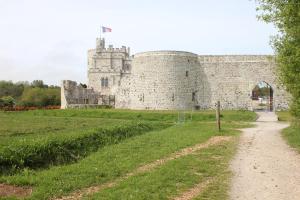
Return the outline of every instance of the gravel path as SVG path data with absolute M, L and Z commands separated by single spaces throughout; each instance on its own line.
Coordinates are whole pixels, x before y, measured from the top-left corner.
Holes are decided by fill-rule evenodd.
M 273 113 L 262 112 L 257 113 L 259 117 L 254 128 L 243 129 L 243 133 L 240 142 L 238 152 L 231 164 L 231 169 L 234 174 L 231 187 L 230 196 L 231 200 L 251 200 L 255 199 L 260 200 L 300 200 L 300 155 L 288 146 L 285 141 L 281 138 L 280 131 L 289 125 L 285 123 L 277 122 L 277 116 Z

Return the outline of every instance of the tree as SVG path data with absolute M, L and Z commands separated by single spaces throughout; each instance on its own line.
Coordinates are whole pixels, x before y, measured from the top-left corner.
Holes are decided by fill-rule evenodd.
M 285 86 L 287 90 L 292 96 L 292 103 L 290 107 L 292 112 L 295 116 L 300 117 L 300 4 L 299 0 L 258 0 L 259 4 L 258 11 L 260 11 L 259 18 L 263 20 L 268 23 L 272 23 L 276 26 L 280 33 L 272 39 L 272 44 L 275 51 L 276 59 L 280 80 Z
M 18 99 L 22 94 L 24 89 L 24 85 L 22 84 L 15 84 L 11 81 L 0 81 L 0 98 L 6 96 L 11 96 L 16 99 Z
M 51 105 L 60 105 L 60 89 L 58 88 L 38 88 L 40 87 L 32 88 L 28 87 L 27 89 L 26 87 L 22 95 L 20 104 L 24 106 L 30 106 L 43 107 Z
M 44 80 L 34 80 L 33 82 L 32 80 L 31 86 L 33 87 L 44 88 L 48 88 L 48 85 L 45 85 L 43 81 Z

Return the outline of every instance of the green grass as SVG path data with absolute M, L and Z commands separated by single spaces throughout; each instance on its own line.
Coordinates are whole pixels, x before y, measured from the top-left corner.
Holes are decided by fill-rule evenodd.
M 78 160 L 97 150 L 97 149 L 106 145 L 115 144 L 123 140 L 152 130 L 165 128 L 167 125 L 156 123 L 145 123 L 147 122 L 140 123 L 132 122 L 129 124 L 125 124 L 116 126 L 110 129 L 106 128 L 106 129 L 100 128 L 87 131 L 74 131 L 69 133 L 57 135 L 58 134 L 52 135 L 50 134 L 46 137 L 37 137 L 35 140 L 26 138 L 27 139 L 16 140 L 8 145 L 0 149 L 0 170 L 10 174 L 16 170 L 26 167 L 35 168 L 46 167 L 50 165 L 60 164 L 77 161 Z
M 182 148 L 193 145 L 197 143 L 204 142 L 212 136 L 218 134 L 214 124 L 192 123 L 174 126 L 160 131 L 150 132 L 115 145 L 108 146 L 103 148 L 84 159 L 80 160 L 78 163 L 62 166 L 53 167 L 47 170 L 38 171 L 30 170 L 23 171 L 23 173 L 12 176 L 4 176 L 0 178 L 2 182 L 20 185 L 34 185 L 34 192 L 31 199 L 46 199 L 52 196 L 65 194 L 76 189 L 96 184 L 101 184 L 110 181 L 127 173 L 133 170 L 139 166 L 150 162 L 170 154 Z M 230 129 L 231 125 L 224 124 L 224 129 L 221 134 L 237 133 Z
M 291 122 L 291 124 L 288 128 L 284 129 L 282 133 L 284 138 L 285 138 L 292 147 L 298 150 L 299 154 L 300 152 L 300 120 L 295 120 Z
M 296 149 L 300 154 L 300 119 L 297 119 L 290 114 L 291 113 L 287 111 L 283 111 L 281 112 L 277 112 L 278 118 L 279 116 L 279 121 L 283 121 L 291 123 L 289 124 L 291 125 L 287 128 L 283 130 L 282 134 L 283 136 L 292 147 Z
M 207 193 L 203 193 L 199 199 L 226 199 L 227 197 L 226 192 L 228 187 L 228 183 L 226 180 L 230 174 L 228 171 L 228 163 L 234 152 L 236 144 L 233 142 L 223 144 L 205 149 L 169 162 L 151 171 L 147 172 L 131 177 L 112 188 L 105 189 L 95 194 L 91 197 L 87 197 L 86 199 L 113 199 L 117 200 L 121 197 L 124 199 L 133 199 L 137 200 L 148 199 L 171 199 L 179 195 L 183 192 L 191 188 L 197 184 L 209 179 L 213 180 L 209 187 L 216 187 L 212 190 L 208 188 Z
M 282 111 L 276 113 L 278 116 L 279 121 L 283 121 L 291 123 L 290 124 L 290 126 L 282 131 L 282 135 L 285 140 L 287 141 L 290 146 L 294 148 L 300 153 L 300 119 L 298 119 L 291 115 L 291 113 L 287 111 Z
M 68 117 L 42 116 L 32 116 L 31 112 L 14 113 L 0 112 L 0 134 L 1 140 L 2 140 L 8 137 L 10 141 L 14 136 L 41 135 L 46 135 L 49 133 L 53 134 L 63 132 L 77 130 L 84 130 L 97 127 L 110 127 L 117 123 L 123 122 L 128 120 L 111 119 L 95 118 L 84 118 L 76 117 L 78 118 Z
M 70 134 L 67 141 L 82 134 L 83 135 L 96 125 L 99 128 L 104 127 L 113 129 L 116 121 L 118 125 L 123 124 L 129 124 L 138 120 L 141 123 L 151 124 L 158 127 L 158 129 L 141 134 L 137 134 L 133 137 L 121 141 L 116 144 L 105 145 L 74 163 L 63 163 L 43 169 L 34 169 L 26 168 L 12 175 L 4 175 L 0 176 L 0 182 L 4 183 L 29 186 L 33 186 L 33 194 L 27 199 L 49 199 L 55 196 L 65 195 L 79 189 L 112 181 L 134 170 L 138 167 L 169 155 L 183 148 L 207 141 L 211 137 L 219 134 L 236 136 L 238 133 L 237 128 L 242 128 L 248 126 L 244 121 L 250 122 L 256 118 L 255 113 L 244 111 L 230 111 L 222 112 L 222 131 L 219 133 L 216 129 L 213 111 L 197 112 L 193 113 L 193 121 L 182 124 L 175 124 L 170 127 L 177 118 L 177 112 L 171 111 L 163 111 L 159 112 L 149 111 L 107 110 L 87 110 L 39 111 L 34 111 L 15 113 L 1 113 L 0 115 L 8 117 L 15 118 L 15 122 L 11 122 L 10 126 L 20 123 L 25 127 L 30 127 L 30 118 L 34 119 L 41 118 L 41 125 L 37 124 L 33 129 L 31 134 L 6 134 L 11 138 L 34 138 L 35 135 L 42 140 L 50 136 L 58 138 L 61 136 L 66 137 L 67 133 Z M 210 161 L 205 165 L 199 166 L 199 170 L 211 170 L 202 178 L 216 174 L 220 182 L 212 188 L 210 192 L 216 196 L 222 196 L 226 195 L 226 181 L 229 177 L 228 172 L 224 171 L 228 164 L 227 161 L 232 154 L 232 143 L 225 148 L 224 146 L 216 147 L 222 149 L 216 150 L 210 149 L 211 154 L 221 155 L 224 166 L 219 168 L 216 164 L 209 165 Z M 206 157 L 200 153 L 199 155 L 194 155 L 171 162 L 161 168 L 157 169 L 152 172 L 147 173 L 151 179 L 153 173 L 162 173 L 161 169 L 166 168 L 172 168 L 174 174 L 177 169 L 189 175 L 190 166 L 198 166 L 199 163 L 206 163 Z M 52 119 L 73 121 L 85 119 L 88 127 L 77 126 L 76 130 L 71 127 L 67 127 L 62 131 L 40 133 L 38 130 L 48 118 Z M 177 179 L 167 178 L 173 174 L 171 172 L 165 177 L 168 184 L 161 191 L 165 196 L 174 195 L 201 180 L 201 179 L 188 178 L 184 180 L 181 186 L 177 188 Z M 97 125 L 93 120 L 108 120 L 107 123 Z M 133 188 L 128 188 L 128 196 L 130 194 Z M 35 144 L 42 144 L 37 139 Z M 111 123 L 110 125 L 110 120 L 118 120 Z M 50 127 L 55 128 L 54 122 Z
M 94 118 L 117 119 L 128 120 L 134 120 L 161 121 L 176 122 L 178 119 L 178 111 L 150 111 L 129 110 L 107 109 L 88 109 L 84 110 L 74 109 L 68 109 L 66 110 L 37 110 L 26 112 L 19 113 L 19 115 L 33 116 L 37 116 L 39 117 L 44 116 L 51 117 L 67 117 Z M 222 114 L 221 118 L 225 121 L 253 121 L 256 117 L 255 113 L 246 111 L 222 111 L 221 114 Z M 207 110 L 209 111 L 186 111 L 185 115 L 188 120 L 192 117 L 193 120 L 200 121 L 211 121 L 215 120 L 215 111 Z
M 1 173 L 13 173 L 24 167 L 34 168 L 47 167 L 51 165 L 61 164 L 76 161 L 96 150 L 100 147 L 118 142 L 129 137 L 144 133 L 151 130 L 164 128 L 170 125 L 157 122 L 138 122 L 141 120 L 125 120 L 115 119 L 93 118 L 71 117 L 55 116 L 55 110 L 52 116 L 37 116 L 33 114 L 37 112 L 44 113 L 51 113 L 51 111 L 30 111 L 28 112 L 0 112 L 0 167 Z M 86 113 L 82 109 L 81 113 Z
M 281 121 L 293 121 L 294 119 L 294 118 L 289 111 L 280 111 L 276 112 L 276 113 L 278 117 L 278 120 Z

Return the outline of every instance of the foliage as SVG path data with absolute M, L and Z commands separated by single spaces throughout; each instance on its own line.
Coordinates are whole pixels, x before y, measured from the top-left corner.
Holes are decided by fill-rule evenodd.
M 15 105 L 15 101 L 13 97 L 9 96 L 5 96 L 1 98 L 0 99 L 0 108 L 4 108 L 6 107 L 11 108 Z
M 269 23 L 273 23 L 279 30 L 279 34 L 273 38 L 272 44 L 276 54 L 276 61 L 278 65 L 278 71 L 281 81 L 285 86 L 286 88 L 291 94 L 293 98 L 291 108 L 292 114 L 300 118 L 300 13 L 300 4 L 299 0 L 257 0 L 260 4 L 257 10 L 261 11 L 260 18 L 261 19 Z
M 0 99 L 5 96 L 9 96 L 13 97 L 15 101 L 14 101 L 16 105 L 31 106 L 35 106 L 39 107 L 46 106 L 51 106 L 60 105 L 60 87 L 57 86 L 47 85 L 41 80 L 35 80 L 31 83 L 27 82 L 20 82 L 14 83 L 11 81 L 0 81 Z M 3 102 L 1 99 L 0 101 L 0 108 L 2 104 L 3 106 Z
M 12 96 L 14 98 L 18 98 L 22 95 L 24 88 L 24 84 L 22 83 L 15 83 L 15 84 L 11 81 L 0 81 L 0 98 L 6 96 Z
M 21 97 L 21 102 L 20 104 L 24 106 L 31 106 L 44 107 L 50 105 L 60 105 L 60 89 L 58 88 L 44 88 L 36 87 L 34 88 L 26 87 Z
M 32 87 L 47 88 L 48 86 L 47 84 L 46 86 L 42 80 L 34 80 L 31 84 Z

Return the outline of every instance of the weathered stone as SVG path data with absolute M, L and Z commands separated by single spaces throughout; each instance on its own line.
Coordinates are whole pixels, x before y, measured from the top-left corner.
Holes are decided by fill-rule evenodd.
M 275 72 L 276 66 L 273 56 L 261 55 L 226 55 L 222 56 L 204 55 L 199 55 L 187 52 L 177 51 L 156 51 L 140 53 L 130 56 L 130 49 L 125 47 L 119 48 L 110 47 L 105 49 L 105 43 L 104 39 L 97 39 L 96 48 L 88 51 L 88 88 L 79 88 L 72 85 L 73 83 L 64 82 L 62 89 L 62 108 L 66 107 L 70 104 L 78 104 L 76 100 L 83 102 L 79 99 L 88 99 L 88 104 L 112 105 L 117 108 L 144 109 L 157 109 L 161 110 L 172 109 L 208 109 L 215 108 L 215 103 L 219 100 L 223 109 L 238 109 L 253 110 L 251 95 L 252 91 L 259 82 L 264 81 L 270 85 L 274 91 L 273 98 L 273 105 L 275 110 L 283 110 L 288 108 L 288 101 L 290 96 L 278 82 Z

